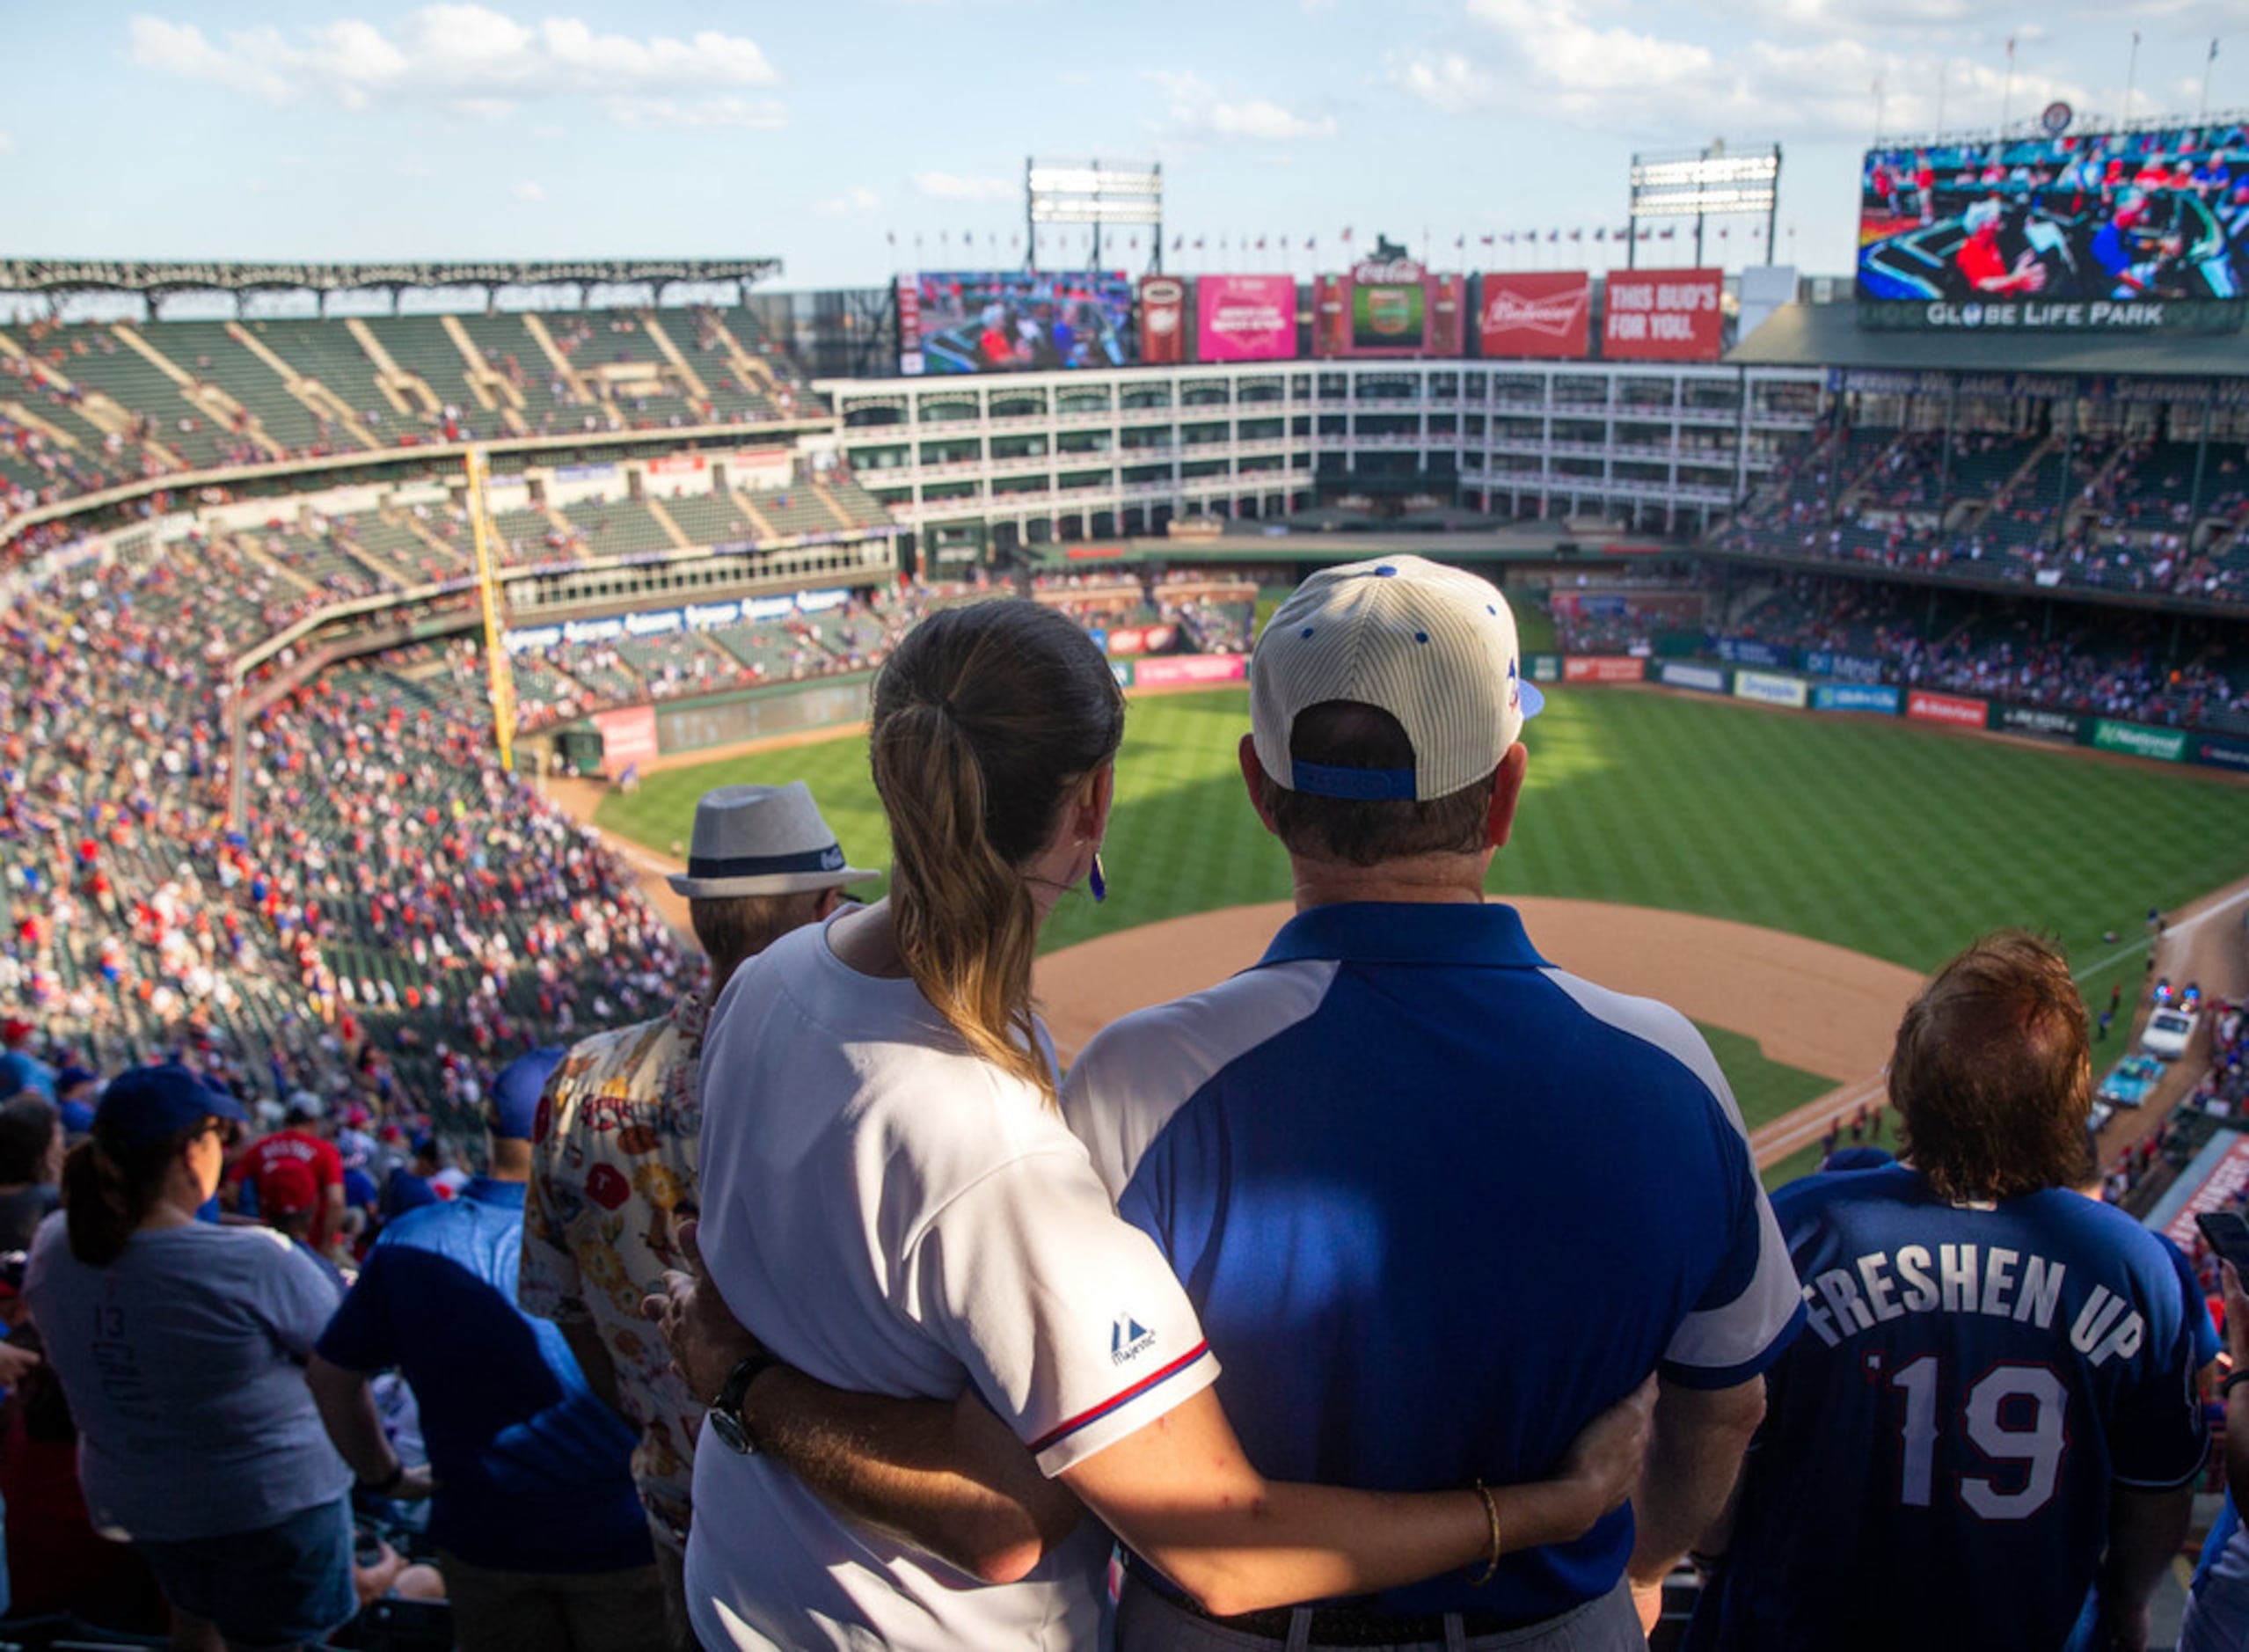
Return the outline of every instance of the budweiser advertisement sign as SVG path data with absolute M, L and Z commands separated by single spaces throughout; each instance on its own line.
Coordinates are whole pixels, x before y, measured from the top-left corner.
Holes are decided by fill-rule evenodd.
M 1716 268 L 1611 272 L 1606 276 L 1603 355 L 1606 360 L 1716 360 L 1721 352 L 1723 334 L 1723 272 Z
M 1140 313 L 1140 361 L 1148 365 L 1174 365 L 1185 361 L 1186 287 L 1179 277 L 1152 274 L 1142 277 L 1138 292 Z
M 1479 352 L 1487 358 L 1582 359 L 1588 355 L 1591 304 L 1589 276 L 1584 272 L 1509 272 L 1481 275 L 1478 320 Z

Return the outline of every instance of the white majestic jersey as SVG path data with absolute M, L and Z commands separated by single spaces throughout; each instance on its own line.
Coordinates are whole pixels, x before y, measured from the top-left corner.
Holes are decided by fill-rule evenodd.
M 1084 1148 L 1036 1089 L 975 1057 L 909 980 L 868 977 L 836 960 L 822 926 L 806 926 L 739 971 L 716 1006 L 701 1061 L 702 1250 L 727 1305 L 775 1354 L 817 1379 L 856 1392 L 950 1399 L 970 1383 L 1053 1475 L 1154 1420 L 1215 1380 L 1217 1368 L 1183 1290 L 1150 1239 L 1120 1219 Z M 990 1587 L 836 1516 L 785 1469 L 766 1458 L 733 1454 L 707 1434 L 696 1455 L 687 1583 L 695 1628 L 708 1647 L 1078 1648 L 1095 1643 L 1106 1535 L 1093 1520 L 1021 1583 Z

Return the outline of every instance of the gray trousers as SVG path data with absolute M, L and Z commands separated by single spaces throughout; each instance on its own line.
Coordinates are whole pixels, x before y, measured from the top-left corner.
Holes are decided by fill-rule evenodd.
M 1398 1643 L 1386 1652 L 1646 1652 L 1647 1644 L 1627 1587 L 1621 1582 L 1611 1593 L 1545 1622 L 1525 1628 L 1471 1637 L 1464 1632 L 1457 1616 L 1447 1618 L 1448 1632 L 1442 1640 Z M 1296 1609 L 1286 1641 L 1247 1634 L 1199 1616 L 1156 1592 L 1127 1572 L 1117 1609 L 1115 1652 L 1253 1652 L 1259 1648 L 1284 1648 L 1284 1652 L 1304 1652 L 1321 1644 L 1311 1639 L 1312 1612 L 1308 1608 Z M 1362 1652 L 1384 1652 L 1384 1648 L 1364 1648 Z

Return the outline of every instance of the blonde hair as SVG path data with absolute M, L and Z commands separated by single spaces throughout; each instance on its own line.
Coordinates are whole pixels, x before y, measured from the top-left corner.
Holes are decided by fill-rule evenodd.
M 1031 989 L 1037 912 L 1021 866 L 1048 843 L 1071 791 L 1118 750 L 1123 730 L 1124 700 L 1102 652 L 1075 622 L 1033 603 L 1009 598 L 941 611 L 915 627 L 885 664 L 874 691 L 870 749 L 873 778 L 890 824 L 894 859 L 889 896 L 898 948 L 917 988 L 976 1055 L 1055 1099 L 1053 1078 L 1034 1034 Z

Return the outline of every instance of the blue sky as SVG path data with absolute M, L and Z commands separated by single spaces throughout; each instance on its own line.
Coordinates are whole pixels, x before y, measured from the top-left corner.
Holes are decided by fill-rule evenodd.
M 1508 249 L 1483 250 L 1482 234 L 1581 229 L 1588 239 L 1538 252 L 1543 265 L 1574 267 L 1623 218 L 1632 151 L 1777 138 L 1786 146 L 1778 252 L 1815 274 L 1851 267 L 1857 155 L 1877 123 L 1892 133 L 1997 122 L 2008 91 L 2006 40 L 2016 40 L 2012 102 L 2018 116 L 2056 97 L 2112 117 L 2123 108 L 2133 28 L 2141 32 L 2133 112 L 2194 112 L 2210 40 L 2233 24 L 2209 83 L 2213 110 L 2249 106 L 2249 29 L 2238 0 L 2057 1 L 2018 8 L 1957 0 L 1142 0 L 1103 6 L 1053 0 L 837 0 L 793 6 L 567 0 L 429 4 L 151 2 L 149 8 L 20 0 L 0 13 L 11 93 L 0 108 L 0 249 L 15 255 L 304 259 L 778 254 L 787 287 L 876 284 L 898 269 L 1019 262 L 1023 157 L 1113 155 L 1164 163 L 1168 238 L 1203 240 L 1174 267 L 1315 270 L 1384 230 L 1447 267 L 1508 267 Z M 1732 267 L 1763 259 L 1745 221 L 1708 249 Z

